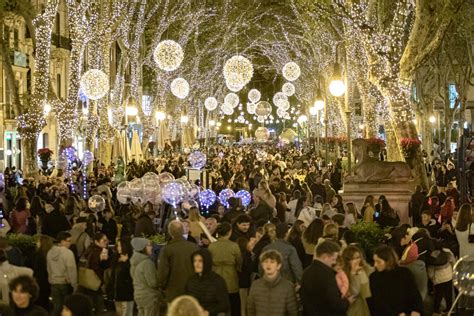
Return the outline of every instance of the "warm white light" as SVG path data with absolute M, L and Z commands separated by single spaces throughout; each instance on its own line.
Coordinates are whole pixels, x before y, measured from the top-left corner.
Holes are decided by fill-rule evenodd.
M 413 124 L 415 124 L 416 126 L 417 122 L 417 119 L 416 118 L 412 120 Z
M 436 119 L 434 115 L 431 115 L 429 118 L 429 122 L 431 123 L 435 123 L 436 121 Z
M 180 118 L 181 123 L 186 124 L 190 121 L 189 120 L 188 116 L 184 115 Z
M 44 105 L 43 110 L 44 114 L 47 115 L 49 114 L 52 108 L 50 104 L 46 102 Z
M 297 121 L 299 124 L 303 124 L 303 123 L 308 121 L 308 117 L 306 115 L 302 115 L 300 116 L 299 116 Z
M 232 128 L 233 127 L 229 126 L 226 128 L 230 131 Z
M 88 107 L 83 107 L 82 110 L 83 115 L 86 115 L 87 116 L 89 112 L 89 111 Z
M 286 95 L 288 96 L 292 96 L 295 92 L 295 87 L 292 83 L 286 82 L 288 83 L 283 84 L 282 88 L 282 92 Z
M 138 113 L 138 108 L 135 106 L 126 106 L 126 115 L 129 116 L 136 116 Z
M 12 150 L 8 149 L 6 151 L 6 155 L 8 156 L 12 155 Z
M 174 95 L 179 98 L 182 99 L 186 98 L 189 94 L 190 88 L 189 83 L 183 78 L 177 78 L 172 81 L 172 82 L 170 87 L 173 94 Z
M 213 127 L 213 126 L 217 125 L 216 124 L 215 120 L 210 120 L 209 122 L 209 126 Z
M 330 92 L 333 96 L 338 97 L 342 96 L 345 92 L 346 88 L 344 83 L 343 80 L 332 80 L 329 86 L 329 88 Z
M 271 114 L 272 108 L 270 103 L 266 101 L 261 101 L 257 104 L 256 108 L 255 113 L 260 116 L 264 116 L 264 117 Z
M 80 82 L 80 87 L 82 91 L 89 99 L 96 100 L 100 99 L 105 96 L 108 92 L 110 87 L 109 84 L 109 79 L 107 75 L 102 71 L 98 69 L 90 69 L 82 75 Z
M 314 107 L 318 110 L 323 110 L 325 105 L 325 104 L 323 100 L 316 100 L 314 104 Z
M 360 130 L 364 129 L 365 125 L 364 127 L 364 124 L 360 124 L 359 127 Z
M 216 125 L 218 127 L 219 127 L 223 124 L 221 122 L 217 122 Z
M 248 98 L 252 103 L 256 103 L 256 102 L 260 101 L 261 95 L 260 91 L 256 89 L 251 89 L 248 94 Z
M 309 111 L 311 116 L 315 116 L 317 115 L 319 110 L 318 109 L 316 106 L 314 106 L 310 108 Z
M 162 111 L 156 111 L 155 113 L 155 117 L 158 121 L 162 121 L 166 119 L 166 113 L 165 113 Z
M 282 92 L 277 92 L 273 97 L 273 103 L 278 107 L 282 107 L 286 106 L 286 102 L 288 102 L 288 96 Z
M 286 64 L 285 64 L 282 70 L 282 73 L 285 79 L 289 81 L 294 81 L 298 79 L 301 73 L 300 67 L 294 62 L 290 62 Z
M 113 121 L 113 115 L 112 110 L 109 106 L 109 108 L 107 108 L 107 116 L 109 124 L 112 125 Z
M 182 62 L 184 57 L 184 53 L 182 48 L 177 42 L 170 40 L 166 40 L 159 43 L 155 49 L 153 54 L 154 60 L 157 64 L 160 69 L 167 71 L 171 71 L 175 70 L 179 67 Z
M 232 93 L 227 94 L 224 99 L 224 103 L 232 108 L 234 108 L 238 106 L 239 104 L 239 97 L 237 94 L 230 92 Z
M 204 102 L 206 108 L 208 111 L 212 111 L 216 109 L 218 105 L 218 102 L 216 98 L 214 97 L 208 97 L 207 99 L 206 97 L 205 104 Z
M 253 75 L 253 66 L 251 62 L 246 58 L 240 55 L 236 55 L 227 60 L 224 66 L 223 72 L 226 83 L 229 88 L 233 91 L 238 91 L 250 81 Z

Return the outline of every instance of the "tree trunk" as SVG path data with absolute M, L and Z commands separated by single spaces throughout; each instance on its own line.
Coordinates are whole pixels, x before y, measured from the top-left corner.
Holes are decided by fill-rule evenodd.
M 37 172 L 36 151 L 37 140 L 29 137 L 22 139 L 22 142 L 23 146 L 22 151 L 24 160 L 23 171 L 24 175 L 28 177 L 30 176 L 34 176 Z

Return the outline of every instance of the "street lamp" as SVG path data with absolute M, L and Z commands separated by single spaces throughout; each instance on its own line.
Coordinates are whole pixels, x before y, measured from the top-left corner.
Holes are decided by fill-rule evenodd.
M 155 113 L 155 117 L 157 121 L 164 121 L 166 118 L 166 113 L 165 113 L 162 111 L 156 111 Z
M 329 85 L 329 90 L 332 95 L 336 97 L 340 97 L 344 94 L 346 90 L 346 86 L 342 77 L 341 67 L 340 67 L 339 63 L 336 62 L 334 65 L 334 70 L 333 75 L 331 81 Z
M 46 102 L 44 105 L 43 110 L 45 116 L 47 116 L 50 112 L 52 108 L 50 104 L 51 103 Z
M 129 116 L 136 116 L 138 113 L 138 109 L 137 107 L 132 105 L 133 106 L 126 106 L 126 115 Z
M 306 122 L 308 121 L 308 117 L 307 116 L 303 114 L 304 115 L 299 116 L 297 120 L 297 122 L 301 125 Z
M 180 122 L 183 124 L 187 124 L 189 121 L 189 119 L 187 115 L 183 115 L 182 117 L 181 115 Z
M 432 114 L 429 118 L 429 122 L 433 124 L 434 123 L 436 122 L 436 117 L 433 115 Z

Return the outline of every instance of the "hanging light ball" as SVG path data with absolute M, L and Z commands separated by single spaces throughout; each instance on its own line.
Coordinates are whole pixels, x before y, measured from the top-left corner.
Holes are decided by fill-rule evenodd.
M 80 82 L 80 86 L 81 90 L 86 97 L 92 100 L 96 100 L 100 99 L 105 96 L 108 92 L 110 87 L 109 84 L 109 79 L 107 75 L 102 71 L 98 69 L 90 69 L 82 75 Z
M 285 110 L 283 111 L 287 111 L 290 107 L 290 104 L 288 100 L 284 101 L 281 103 L 279 108 Z
M 240 55 L 236 55 L 227 60 L 224 66 L 223 72 L 226 83 L 228 87 L 230 86 L 235 88 L 245 86 L 251 79 L 253 75 L 253 66 L 251 62 L 246 58 Z
M 244 86 L 245 85 L 233 85 L 229 83 L 226 80 L 226 85 L 230 91 L 235 92 L 237 92 L 241 90 Z
M 251 195 L 248 191 L 244 190 L 239 190 L 235 195 L 236 198 L 240 198 L 243 206 L 246 207 L 251 204 Z
M 248 94 L 248 99 L 253 103 L 258 103 L 256 102 L 260 101 L 261 95 L 260 91 L 256 89 L 251 89 Z
M 177 97 L 181 99 L 182 99 L 186 98 L 189 94 L 190 89 L 189 84 L 184 78 L 177 78 L 172 81 L 171 86 L 171 92 Z
M 288 97 L 285 93 L 281 92 L 277 92 L 273 97 L 273 99 L 272 99 L 275 106 L 280 107 L 286 104 L 284 103 L 287 102 L 288 102 Z
M 256 114 L 260 116 L 264 116 L 264 117 L 270 114 L 271 114 L 271 112 L 272 108 L 270 103 L 266 101 L 260 101 L 257 105 L 255 111 Z
M 155 49 L 153 54 L 154 60 L 160 69 L 167 71 L 173 71 L 178 69 L 184 58 L 184 53 L 181 45 L 174 41 L 170 40 L 166 40 L 159 43 Z
M 284 84 L 283 84 L 282 88 L 282 92 L 288 97 L 294 95 L 295 91 L 295 87 L 292 83 L 288 82 Z
M 234 113 L 234 109 L 228 105 L 224 105 L 226 106 L 221 107 L 222 112 L 226 115 L 232 115 Z
M 237 94 L 233 93 L 230 93 L 225 96 L 224 101 L 225 104 L 230 106 L 233 108 L 237 107 L 239 104 L 239 98 Z
M 264 123 L 265 119 L 265 117 L 263 116 L 257 116 L 257 122 L 262 123 Z
M 212 111 L 216 109 L 218 105 L 218 102 L 216 98 L 214 97 L 207 97 L 205 101 L 205 106 L 208 111 Z
M 256 114 L 255 113 L 256 108 L 256 104 L 252 103 L 248 103 L 250 104 L 247 104 L 247 112 L 252 115 Z
M 199 203 L 207 209 L 208 208 L 215 203 L 217 197 L 213 190 L 208 189 L 201 191 L 199 194 Z
M 285 64 L 282 70 L 283 75 L 286 80 L 290 81 L 294 81 L 298 79 L 301 73 L 300 67 L 294 62 L 290 62 L 286 64 Z
M 206 155 L 199 151 L 195 151 L 189 155 L 188 160 L 191 166 L 196 169 L 201 169 L 206 166 L 206 164 L 207 160 Z
M 277 116 L 281 118 L 284 118 L 287 113 L 284 109 L 280 108 L 278 108 L 277 111 Z
M 255 132 L 255 137 L 257 140 L 258 141 L 265 141 L 269 138 L 270 134 L 269 130 L 265 127 L 258 127 Z

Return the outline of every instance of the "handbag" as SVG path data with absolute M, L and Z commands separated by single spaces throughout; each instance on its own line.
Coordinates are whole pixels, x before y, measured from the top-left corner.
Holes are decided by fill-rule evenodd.
M 98 277 L 94 270 L 84 267 L 80 267 L 78 273 L 78 283 L 80 287 L 94 291 L 98 291 L 102 283 L 101 279 Z
M 468 242 L 470 243 L 474 243 L 474 234 L 471 233 L 471 224 L 469 225 L 468 238 Z

